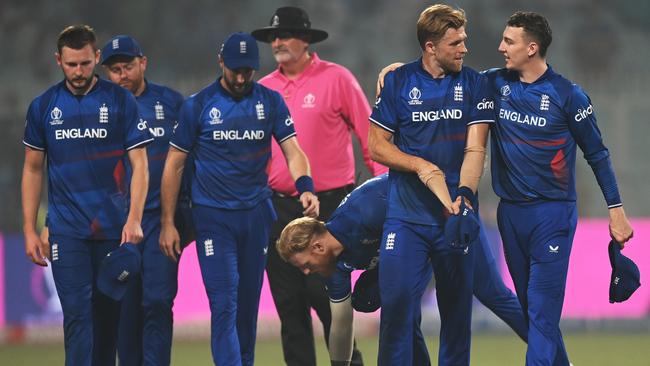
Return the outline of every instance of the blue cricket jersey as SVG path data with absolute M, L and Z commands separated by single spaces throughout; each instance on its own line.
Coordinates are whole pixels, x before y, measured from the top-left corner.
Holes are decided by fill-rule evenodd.
M 621 206 L 621 201 L 607 148 L 604 146 L 591 101 L 582 89 L 557 73 L 549 66 L 547 71 L 534 83 L 526 83 L 519 80 L 518 73 L 502 69 L 490 70 L 486 72 L 494 99 L 497 122 L 492 130 L 492 176 L 494 192 L 503 199 L 516 202 L 536 200 L 576 201 L 575 174 L 576 146 L 580 147 L 593 170 L 609 207 Z
M 98 78 L 94 87 L 85 96 L 75 96 L 67 88 L 64 81 L 53 86 L 32 101 L 27 113 L 23 144 L 31 148 L 44 151 L 47 157 L 48 179 L 48 226 L 51 234 L 83 239 L 119 239 L 128 212 L 127 199 L 129 188 L 125 180 L 126 173 L 125 166 L 128 160 L 127 151 L 147 144 L 153 140 L 146 125 L 138 125 L 138 112 L 136 100 L 130 92 L 110 82 Z
M 463 160 L 468 126 L 475 123 L 490 123 L 494 122 L 493 105 L 487 89 L 486 77 L 465 66 L 460 72 L 447 75 L 442 78 L 434 78 L 423 68 L 421 58 L 397 69 L 386 75 L 383 89 L 376 102 L 370 118 L 371 122 L 392 133 L 394 138 L 394 144 L 404 153 L 422 158 L 435 164 L 444 172 L 450 193 L 454 194 L 459 182 L 460 170 Z M 445 220 L 443 214 L 443 206 L 434 194 L 419 180 L 417 174 L 390 169 L 387 218 L 393 218 L 419 224 L 432 225 L 443 225 Z
M 155 140 L 147 146 L 149 177 L 149 185 L 145 207 L 145 211 L 160 208 L 160 185 L 166 157 L 169 149 L 169 143 L 173 130 L 177 123 L 179 111 L 184 99 L 181 94 L 167 87 L 150 82 L 145 79 L 146 87 L 143 93 L 136 97 L 139 113 L 139 123 L 146 123 Z M 186 173 L 182 183 L 179 199 L 187 196 L 188 192 Z M 128 174 L 129 179 L 132 174 Z
M 271 192 L 268 186 L 267 166 L 271 155 L 271 135 L 280 144 L 295 135 L 292 118 L 280 94 L 254 82 L 250 93 L 240 99 L 236 99 L 221 86 L 219 79 L 185 101 L 181 109 L 178 126 L 170 142 L 171 145 L 192 155 L 194 168 L 191 187 L 192 203 L 221 209 L 247 209 L 255 206 L 261 201 L 270 197 Z
M 386 200 L 388 189 L 388 174 L 383 174 L 367 181 L 350 193 L 340 204 L 326 224 L 327 230 L 345 247 L 337 259 L 336 270 L 327 280 L 327 291 L 332 302 L 339 302 L 345 300 L 351 294 L 351 271 L 358 269 L 374 269 L 377 265 L 379 257 L 379 248 L 383 226 L 386 216 Z

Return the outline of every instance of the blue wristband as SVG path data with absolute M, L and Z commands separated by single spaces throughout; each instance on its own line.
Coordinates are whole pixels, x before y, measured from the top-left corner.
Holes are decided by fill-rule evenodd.
M 295 181 L 295 187 L 299 194 L 300 195 L 305 192 L 309 192 L 314 193 L 314 184 L 313 180 L 310 176 L 304 175 L 300 177 Z
M 474 192 L 468 187 L 464 186 L 462 186 L 458 188 L 457 195 L 465 197 L 469 201 L 472 206 L 472 207 L 476 207 L 476 196 Z

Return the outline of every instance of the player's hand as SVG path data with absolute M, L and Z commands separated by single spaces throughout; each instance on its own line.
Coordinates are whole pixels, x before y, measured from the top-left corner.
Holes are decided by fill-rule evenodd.
M 308 217 L 317 218 L 319 214 L 319 206 L 320 204 L 317 196 L 311 192 L 306 191 L 301 194 L 299 198 L 304 210 L 303 215 Z
M 159 239 L 159 245 L 160 249 L 164 255 L 177 262 L 179 257 L 181 253 L 180 238 L 179 234 L 176 228 L 173 224 L 163 224 L 161 227 L 161 231 Z
M 624 248 L 624 244 L 633 237 L 633 229 L 625 214 L 623 207 L 618 207 L 609 209 L 610 222 L 609 223 L 609 229 L 611 238 L 620 244 L 622 248 Z
M 398 62 L 397 63 L 393 63 L 383 68 L 379 73 L 376 88 L 376 93 L 375 97 L 378 97 L 384 84 L 384 79 L 387 73 L 388 73 L 403 65 L 404 65 L 404 63 Z
M 49 244 L 45 250 L 46 244 L 42 242 L 39 236 L 34 231 L 33 233 L 25 234 L 25 250 L 28 257 L 33 263 L 44 267 L 48 266 L 48 265 L 45 259 L 49 257 Z
M 143 231 L 139 221 L 132 220 L 128 219 L 123 228 L 122 233 L 121 243 L 130 242 L 128 243 L 136 244 L 140 243 L 143 239 Z
M 469 200 L 462 196 L 458 196 L 451 206 L 455 207 L 453 209 L 454 212 L 456 212 L 460 213 L 460 210 L 461 200 L 464 200 L 466 206 L 471 209 L 474 210 Z

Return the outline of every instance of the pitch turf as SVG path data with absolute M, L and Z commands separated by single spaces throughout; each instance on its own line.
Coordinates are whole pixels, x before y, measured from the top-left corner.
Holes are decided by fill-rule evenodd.
M 621 365 L 630 366 L 650 366 L 650 333 L 621 334 L 617 333 L 579 333 L 565 335 L 565 341 L 572 363 L 577 366 Z M 472 365 L 488 366 L 523 365 L 525 346 L 518 338 L 506 335 L 479 334 L 474 336 L 471 355 Z M 63 365 L 63 344 L 48 344 L 46 345 L 0 345 L 0 365 L 14 366 L 45 365 Z M 211 365 L 211 358 L 208 339 L 200 341 L 175 341 L 172 358 L 172 365 Z M 256 350 L 256 365 L 267 365 L 271 366 L 282 365 L 282 353 L 279 340 L 259 340 Z M 362 352 L 367 365 L 376 364 L 377 338 L 358 339 L 358 345 Z M 329 362 L 322 340 L 318 340 L 318 364 L 326 366 Z M 437 355 L 437 340 L 429 339 L 428 345 L 434 365 Z

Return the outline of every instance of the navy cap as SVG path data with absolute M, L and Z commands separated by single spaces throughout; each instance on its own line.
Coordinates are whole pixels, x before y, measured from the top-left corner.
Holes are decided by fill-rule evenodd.
M 142 57 L 143 54 L 137 41 L 133 37 L 126 35 L 118 35 L 108 41 L 101 51 L 101 59 L 100 63 L 103 65 L 113 56 Z
M 125 243 L 105 256 L 100 265 L 97 280 L 97 286 L 100 291 L 109 297 L 117 301 L 121 300 L 127 289 L 127 283 L 131 278 L 140 274 L 142 258 L 140 251 L 137 245 L 129 243 Z
M 621 254 L 621 247 L 616 241 L 611 240 L 608 247 L 610 262 L 612 269 L 609 292 L 609 302 L 612 303 L 626 301 L 640 286 L 640 271 L 636 264 L 629 258 Z
M 259 53 L 257 43 L 249 33 L 238 32 L 230 35 L 221 46 L 220 54 L 225 64 L 229 69 L 234 70 L 240 68 L 250 68 L 255 70 L 259 70 Z
M 470 208 L 466 206 L 464 200 L 461 200 L 460 213 L 457 215 L 451 215 L 447 220 L 444 231 L 445 238 L 445 242 L 452 247 L 457 248 L 466 248 L 479 236 L 480 226 L 478 219 L 474 211 Z
M 355 283 L 354 290 L 351 297 L 351 302 L 354 309 L 360 312 L 369 313 L 373 312 L 380 308 L 381 304 L 378 280 L 378 269 L 373 269 L 364 271 Z

